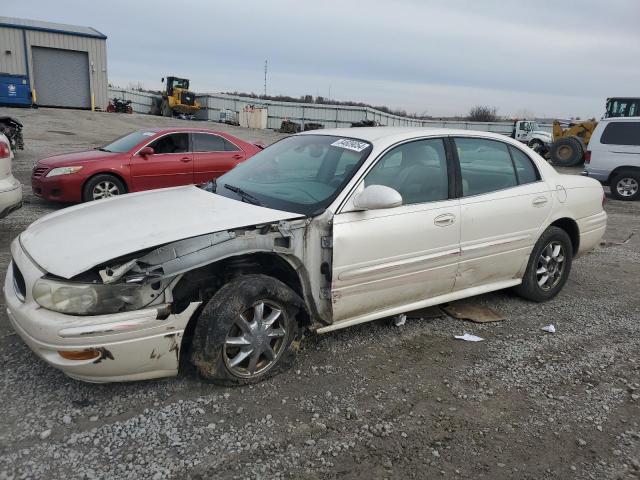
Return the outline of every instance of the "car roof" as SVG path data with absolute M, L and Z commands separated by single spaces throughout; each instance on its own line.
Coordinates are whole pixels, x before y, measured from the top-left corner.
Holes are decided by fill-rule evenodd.
M 193 127 L 162 127 L 164 128 L 157 127 L 152 128 L 142 128 L 137 131 L 142 132 L 166 133 L 171 132 L 203 132 L 214 133 L 224 135 L 230 135 L 228 133 L 204 127 L 205 128 Z
M 442 128 L 418 127 L 382 127 L 357 127 L 314 130 L 300 133 L 297 135 L 317 135 L 338 136 L 359 139 L 374 143 L 378 143 L 395 142 L 418 137 L 431 136 L 478 136 L 490 139 L 495 139 L 503 141 L 511 139 L 506 135 L 484 131 Z
M 610 117 L 599 120 L 602 122 L 623 121 L 627 121 L 636 122 L 640 121 L 640 117 L 638 116 L 634 116 L 636 117 Z

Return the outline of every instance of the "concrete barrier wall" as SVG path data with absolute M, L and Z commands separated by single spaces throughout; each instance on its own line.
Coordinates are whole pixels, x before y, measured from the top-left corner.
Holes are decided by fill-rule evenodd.
M 248 106 L 268 108 L 267 129 L 279 129 L 282 121 L 287 120 L 302 124 L 309 123 L 321 123 L 325 128 L 350 127 L 351 123 L 366 120 L 373 120 L 388 126 L 410 126 L 438 128 L 453 128 L 469 130 L 479 130 L 505 134 L 511 134 L 513 122 L 484 122 L 421 120 L 389 114 L 369 107 L 354 107 L 339 105 L 298 103 L 294 102 L 282 102 L 223 94 L 198 94 L 197 99 L 203 108 L 196 114 L 196 119 L 216 122 L 220 121 L 220 111 L 229 110 L 238 113 Z M 149 113 L 151 100 L 154 95 L 149 93 L 109 88 L 109 98 L 117 97 L 132 101 L 132 107 L 135 113 Z M 541 130 L 552 132 L 552 124 L 540 124 Z

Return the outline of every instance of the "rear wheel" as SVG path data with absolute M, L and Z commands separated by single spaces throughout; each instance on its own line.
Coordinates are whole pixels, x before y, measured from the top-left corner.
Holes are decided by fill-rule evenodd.
M 173 113 L 171 108 L 168 102 L 168 100 L 164 99 L 163 98 L 161 110 L 162 110 L 162 115 L 165 117 L 172 117 Z
M 113 175 L 105 174 L 100 174 L 91 178 L 85 185 L 83 191 L 83 201 L 87 202 L 88 201 L 99 200 L 121 195 L 126 193 L 126 189 L 122 181 Z
M 640 197 L 640 173 L 632 172 L 623 172 L 615 174 L 610 183 L 611 194 L 615 199 L 629 201 L 638 200 Z
M 564 230 L 557 227 L 549 227 L 543 233 L 535 245 L 528 262 L 527 268 L 522 280 L 522 284 L 516 287 L 515 291 L 521 296 L 532 301 L 539 302 L 550 300 L 560 292 L 567 280 L 572 266 L 573 249 L 570 237 Z
M 221 384 L 243 384 L 261 381 L 283 369 L 292 355 L 291 344 L 298 334 L 297 313 L 302 306 L 302 301 L 295 292 L 278 280 L 264 275 L 244 275 L 233 280 L 221 288 L 206 305 L 195 328 L 191 359 L 201 375 L 208 379 Z
M 554 142 L 551 148 L 551 157 L 554 164 L 565 167 L 574 166 L 579 164 L 584 161 L 584 152 L 582 144 L 576 137 L 566 137 L 558 139 Z

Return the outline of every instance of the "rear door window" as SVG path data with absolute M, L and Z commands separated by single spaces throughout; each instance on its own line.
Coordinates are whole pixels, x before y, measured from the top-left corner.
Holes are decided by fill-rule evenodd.
M 600 143 L 605 144 L 636 146 L 640 146 L 640 122 L 632 121 L 618 121 L 616 122 L 609 122 L 602 134 Z
M 498 141 L 478 138 L 456 138 L 455 140 L 461 172 L 463 196 L 469 196 L 487 193 L 513 187 L 518 185 L 515 169 L 506 144 Z
M 229 141 L 218 135 L 202 133 L 192 133 L 194 152 L 216 152 L 235 151 L 239 151 L 239 148 Z
M 538 181 L 540 178 L 539 174 L 532 160 L 523 152 L 517 148 L 509 146 L 509 150 L 511 154 L 516 170 L 519 184 L 523 184 L 532 183 Z

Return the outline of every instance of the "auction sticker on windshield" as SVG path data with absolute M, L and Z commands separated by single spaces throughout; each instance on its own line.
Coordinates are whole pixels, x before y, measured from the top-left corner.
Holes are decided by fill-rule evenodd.
M 350 139 L 339 139 L 330 145 L 333 146 L 348 149 L 357 152 L 361 152 L 366 149 L 370 145 L 367 143 L 354 140 Z

